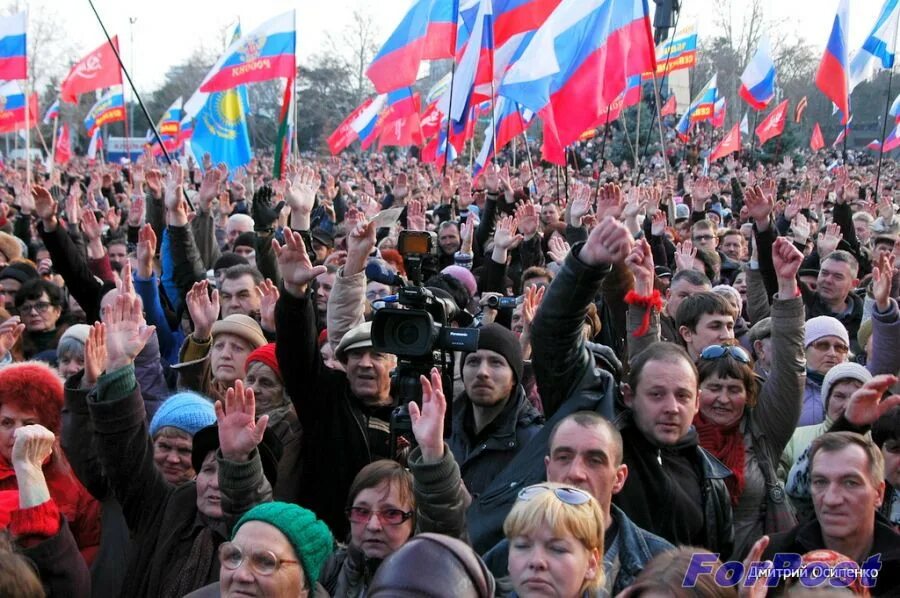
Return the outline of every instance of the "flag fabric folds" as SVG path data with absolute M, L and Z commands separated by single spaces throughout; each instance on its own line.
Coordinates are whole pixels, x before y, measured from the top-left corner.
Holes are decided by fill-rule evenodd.
M 280 179 L 286 171 L 287 161 L 287 157 L 290 153 L 291 137 L 291 133 L 294 127 L 294 101 L 295 79 L 292 77 L 286 81 L 279 118 L 279 123 L 277 131 L 277 138 L 275 146 L 275 151 L 273 173 L 274 178 Z
M 60 97 L 62 101 L 70 103 L 77 103 L 77 96 L 95 90 L 122 85 L 122 74 L 115 54 L 108 41 L 104 43 L 73 66 L 61 84 Z M 118 51 L 117 35 L 111 39 L 114 47 Z
M 845 126 L 847 127 L 842 128 L 838 135 L 832 144 L 832 148 L 836 148 L 839 145 L 844 141 L 849 130 L 849 126 Z
M 37 93 L 30 94 L 28 102 L 29 123 L 26 123 L 26 97 L 19 83 L 15 81 L 11 81 L 0 84 L 0 132 L 4 133 L 34 127 L 37 123 L 38 114 Z
M 714 111 L 711 123 L 714 128 L 722 128 L 725 124 L 727 108 L 727 102 L 725 96 L 717 99 L 714 105 Z
M 345 149 L 358 138 L 357 131 L 351 126 L 362 112 L 372 104 L 374 98 L 368 98 L 349 115 L 335 130 L 329 137 L 327 142 L 332 155 L 336 155 Z
M 860 83 L 870 78 L 880 70 L 892 68 L 897 50 L 897 31 L 900 24 L 900 0 L 886 0 L 873 27 L 862 46 L 852 57 L 849 64 L 849 88 L 851 92 Z
M 89 136 L 92 136 L 97 128 L 109 123 L 125 120 L 125 108 L 123 90 L 122 86 L 118 85 L 110 88 L 90 109 L 84 120 L 84 124 Z
M 893 118 L 894 123 L 900 124 L 900 94 L 894 100 L 889 110 L 889 116 Z
M 882 152 L 887 153 L 896 149 L 900 146 L 900 126 L 895 126 L 891 131 L 887 137 L 886 137 L 882 146 Z
M 380 94 L 373 99 L 359 114 L 350 124 L 351 129 L 355 132 L 357 137 L 361 143 L 362 149 L 367 149 L 376 140 L 378 131 L 378 125 L 381 113 L 385 108 L 387 98 L 387 94 Z
M 102 147 L 101 130 L 98 128 L 94 130 L 94 131 L 91 137 L 87 151 L 87 158 L 91 161 L 95 161 L 98 150 Z
M 27 42 L 26 38 L 27 20 L 27 13 L 23 11 L 16 14 L 0 18 L 0 80 L 10 81 L 27 79 Z
M 740 96 L 751 106 L 757 110 L 764 110 L 774 97 L 776 72 L 770 44 L 767 36 L 762 36 L 755 54 L 746 67 L 741 77 L 741 87 L 739 91 Z
M 688 133 L 693 123 L 698 122 L 712 118 L 714 111 L 714 107 L 718 96 L 717 81 L 717 74 L 714 74 L 709 81 L 693 100 L 688 108 L 679 121 L 676 126 L 676 131 L 679 137 L 685 142 L 688 138 Z
M 366 70 L 366 74 L 380 94 L 399 88 L 411 86 L 416 80 L 420 65 L 423 60 L 431 60 L 454 57 L 455 53 L 455 36 L 458 8 L 458 0 L 415 0 L 412 6 L 378 52 Z
M 756 134 L 760 141 L 760 145 L 764 144 L 770 139 L 783 133 L 787 118 L 787 112 L 789 100 L 784 100 L 759 124 L 756 130 Z
M 70 129 L 68 123 L 63 123 L 60 128 L 60 130 L 56 141 L 54 153 L 54 160 L 56 164 L 64 165 L 68 163 L 72 156 Z
M 574 141 L 604 115 L 608 107 L 625 88 L 629 76 L 654 71 L 656 63 L 646 0 L 563 0 L 535 34 L 521 56 L 505 75 L 497 93 L 539 114 L 564 147 Z
M 745 135 L 749 135 L 749 122 L 748 115 L 746 111 L 740 123 L 740 129 L 741 133 Z
M 662 108 L 660 112 L 660 116 L 675 115 L 677 108 L 677 102 L 675 94 L 672 94 L 666 101 Z
M 868 143 L 866 147 L 867 149 L 878 152 L 882 151 L 882 145 L 881 141 L 877 139 L 874 139 Z
M 167 152 L 172 152 L 177 151 L 180 145 L 181 141 L 180 131 L 183 114 L 183 97 L 178 97 L 169 107 L 157 124 L 157 130 L 164 146 Z M 162 150 L 158 144 L 153 144 L 153 150 L 154 154 L 162 154 Z
M 224 163 L 231 171 L 250 162 L 252 155 L 246 117 L 248 106 L 246 90 L 243 86 L 238 88 L 210 94 L 204 107 L 197 115 L 194 122 L 194 130 L 191 140 L 191 148 L 198 162 L 202 162 L 203 153 L 209 153 L 213 164 Z
M 841 124 L 847 124 L 850 113 L 849 81 L 847 68 L 848 62 L 849 0 L 839 0 L 838 10 L 833 23 L 831 32 L 816 77 L 816 85 L 833 103 L 841 113 Z
M 810 149 L 814 152 L 821 150 L 825 147 L 824 139 L 819 124 L 815 123 L 812 133 L 810 141 Z
M 727 156 L 735 152 L 739 152 L 741 148 L 740 125 L 736 123 L 729 132 L 714 149 L 709 158 L 710 162 Z
M 494 105 L 494 113 L 492 122 L 486 130 L 483 144 L 474 164 L 473 177 L 477 177 L 485 166 L 493 157 L 495 151 L 500 151 L 513 139 L 525 131 L 533 118 L 533 113 L 528 110 L 522 111 L 513 101 L 500 97 Z
M 457 53 L 457 65 L 451 86 L 445 91 L 438 104 L 442 113 L 447 114 L 456 122 L 462 122 L 474 100 L 474 92 L 481 64 L 486 64 L 489 82 L 493 72 L 493 52 L 494 46 L 492 28 L 492 0 L 477 0 L 477 11 L 470 34 L 463 47 Z M 490 100 L 490 90 L 486 97 Z
M 45 114 L 42 121 L 45 125 L 49 124 L 55 118 L 59 118 L 60 103 L 58 98 L 48 109 Z
M 296 67 L 295 51 L 296 39 L 295 11 L 291 10 L 267 21 L 248 34 L 232 42 L 226 50 L 221 61 L 201 83 L 200 91 L 208 93 L 230 89 L 243 84 L 270 80 L 283 77 L 295 77 Z
M 396 146 L 424 145 L 419 117 L 420 107 L 420 97 L 418 93 L 414 93 L 411 88 L 402 88 L 388 93 L 383 110 L 376 124 L 376 133 L 379 139 L 379 147 Z

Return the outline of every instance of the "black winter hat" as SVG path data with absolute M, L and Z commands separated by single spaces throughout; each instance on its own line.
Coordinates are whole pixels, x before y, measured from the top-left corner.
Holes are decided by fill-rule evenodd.
M 479 328 L 478 349 L 484 349 L 493 351 L 503 356 L 514 373 L 517 383 L 521 383 L 523 377 L 524 361 L 521 347 L 518 337 L 508 329 L 498 323 L 490 323 Z M 468 354 L 464 354 L 462 360 L 463 365 Z

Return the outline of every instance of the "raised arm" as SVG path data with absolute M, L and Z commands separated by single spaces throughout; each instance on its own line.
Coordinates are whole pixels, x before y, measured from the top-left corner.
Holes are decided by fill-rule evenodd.
M 773 247 L 773 258 L 779 289 L 772 306 L 772 346 L 773 354 L 771 370 L 759 393 L 758 403 L 752 414 L 754 422 L 765 437 L 771 463 L 775 466 L 795 429 L 800 416 L 805 382 L 806 363 L 803 346 L 805 311 L 798 287 L 797 276 L 803 257 L 787 237 L 779 237 Z
M 654 288 L 655 268 L 652 251 L 647 241 L 642 239 L 635 244 L 625 261 L 634 278 L 633 291 L 626 295 L 626 302 L 628 303 L 627 326 L 628 333 L 627 342 L 629 361 L 653 343 L 660 340 L 659 315 L 662 305 L 659 293 Z
M 376 236 L 375 223 L 362 218 L 353 228 L 347 238 L 347 259 L 343 268 L 338 272 L 327 304 L 326 317 L 329 342 L 334 350 L 345 334 L 364 321 L 364 313 L 366 301 L 365 292 L 366 279 L 364 271 L 369 257 L 375 245 Z

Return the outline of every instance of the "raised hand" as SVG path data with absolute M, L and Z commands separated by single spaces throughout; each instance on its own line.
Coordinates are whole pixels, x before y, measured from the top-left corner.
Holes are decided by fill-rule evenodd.
M 691 192 L 692 210 L 695 212 L 703 212 L 705 209 L 707 200 L 709 200 L 712 194 L 712 181 L 707 177 L 699 177 L 694 183 Z
M 408 177 L 406 173 L 401 172 L 401 173 L 397 175 L 393 188 L 393 195 L 396 200 L 403 200 L 407 196 L 409 192 Z
M 136 296 L 124 294 L 119 294 L 113 303 L 103 310 L 102 319 L 106 326 L 106 343 L 108 359 L 108 369 L 113 371 L 132 363 L 155 331 L 155 327 L 144 325 L 141 303 L 140 299 Z
M 305 293 L 308 283 L 327 270 L 324 266 L 313 266 L 301 235 L 297 232 L 285 229 L 284 234 L 284 245 L 279 244 L 277 240 L 272 241 L 285 290 L 292 295 L 299 297 Z
M 518 226 L 518 230 L 523 236 L 525 240 L 531 240 L 537 233 L 539 222 L 538 212 L 533 202 L 522 202 L 517 208 L 515 214 Z
M 48 190 L 43 187 L 35 185 L 31 191 L 31 197 L 33 200 L 35 213 L 44 223 L 46 229 L 55 228 L 57 209 L 57 202 L 50 194 Z
M 758 567 L 762 557 L 769 543 L 769 536 L 764 535 L 754 543 L 750 551 L 743 562 L 744 568 L 744 576 L 739 584 L 739 598 L 766 598 L 768 591 L 767 581 L 771 578 L 758 569 L 753 573 L 756 575 L 755 580 L 747 580 L 754 566 Z M 766 571 L 774 565 L 771 561 L 767 561 L 765 567 Z
M 245 388 L 242 380 L 237 379 L 233 388 L 229 388 L 226 392 L 224 404 L 220 401 L 216 401 L 215 410 L 218 426 L 220 449 L 224 458 L 229 461 L 240 462 L 248 462 L 251 454 L 262 440 L 269 420 L 269 415 L 263 415 L 256 421 L 256 408 L 254 392 L 251 388 Z
M 768 230 L 770 216 L 774 208 L 774 198 L 767 195 L 760 186 L 753 186 L 746 189 L 744 200 L 750 217 L 755 221 L 758 230 Z
M 891 386 L 897 382 L 897 377 L 892 375 L 877 375 L 852 394 L 846 405 L 844 415 L 849 422 L 857 426 L 870 425 L 896 405 L 900 404 L 900 395 L 893 395 L 887 398 L 881 399 Z
M 82 232 L 89 243 L 99 240 L 102 233 L 102 225 L 97 219 L 93 210 L 86 210 L 83 216 L 81 223 Z
M 548 241 L 549 254 L 552 260 L 558 264 L 562 265 L 570 251 L 571 247 L 560 234 L 553 234 Z
M 77 197 L 76 198 L 71 192 L 66 199 L 66 213 L 68 224 L 77 226 L 80 222 L 82 215 L 82 208 Z
M 447 405 L 443 390 L 442 381 L 440 373 L 436 368 L 431 368 L 430 379 L 425 376 L 420 376 L 420 383 L 422 387 L 422 407 L 413 401 L 409 403 L 409 412 L 414 436 L 421 450 L 422 458 L 425 463 L 437 463 L 444 457 L 444 444 L 443 437 L 444 421 Z
M 14 442 L 11 454 L 11 460 L 14 467 L 25 466 L 40 470 L 47 459 L 51 455 L 56 438 L 52 431 L 39 424 L 32 424 L 16 429 L 14 433 Z
M 287 204 L 295 215 L 295 219 L 298 216 L 309 215 L 314 207 L 316 194 L 321 182 L 320 177 L 316 171 L 309 167 L 302 167 L 296 171 L 294 175 L 290 180 L 285 192 L 285 197 Z M 298 228 L 294 222 L 295 229 Z
M 138 270 L 138 275 L 144 279 L 148 279 L 153 275 L 152 264 L 156 251 L 157 243 L 157 239 L 152 227 L 148 222 L 139 230 L 137 248 L 136 247 Z
M 655 275 L 655 267 L 652 254 L 652 250 L 646 240 L 642 239 L 635 243 L 631 251 L 625 259 L 625 264 L 632 273 L 634 277 L 634 290 L 638 295 L 645 296 L 652 294 Z
M 580 226 L 582 223 L 582 218 L 590 212 L 592 205 L 591 188 L 587 185 L 578 185 L 575 189 L 574 197 L 569 208 L 570 219 L 572 226 Z
M 183 171 L 181 167 L 177 162 L 173 162 L 170 166 L 165 177 L 165 205 L 168 210 L 172 210 L 176 209 L 178 203 L 182 197 L 181 190 L 183 186 Z
M 613 184 L 607 184 L 600 187 L 598 190 L 596 202 L 596 217 L 598 222 L 604 220 L 607 216 L 616 219 L 620 219 L 624 206 L 621 188 L 617 185 Z
M 523 309 L 522 313 L 523 335 L 530 332 L 530 327 L 532 323 L 545 294 L 546 287 L 531 286 L 525 290 L 522 303 Z
M 524 237 L 516 232 L 518 228 L 518 220 L 513 216 L 505 216 L 498 220 L 494 237 L 494 246 L 504 252 L 517 246 L 521 243 Z
M 18 340 L 25 328 L 25 325 L 21 323 L 19 316 L 13 316 L 8 318 L 0 324 L 0 358 L 5 358 L 11 349 Z
M 213 290 L 210 296 L 208 292 L 208 281 L 204 280 L 195 283 L 186 295 L 185 299 L 191 319 L 194 324 L 193 338 L 197 341 L 205 341 L 210 338 L 212 326 L 218 318 L 220 311 L 219 290 Z
M 89 331 L 88 338 L 85 343 L 84 360 L 84 374 L 82 382 L 84 388 L 92 388 L 96 383 L 99 378 L 107 368 L 108 357 L 106 343 L 106 332 L 105 325 L 101 322 L 95 322 Z
M 280 294 L 277 286 L 270 279 L 266 279 L 259 285 L 255 288 L 261 297 L 260 316 L 260 323 L 263 329 L 273 331 L 276 329 L 275 322 L 275 307 Z
M 779 288 L 778 294 L 781 299 L 790 299 L 798 295 L 797 275 L 803 262 L 803 255 L 787 237 L 778 237 L 775 241 L 772 248 L 772 255 Z
M 611 216 L 605 216 L 592 230 L 587 241 L 581 250 L 578 257 L 586 264 L 591 266 L 621 264 L 631 251 L 633 244 L 633 237 L 624 225 Z
M 484 168 L 483 177 L 485 190 L 490 193 L 498 193 L 500 186 L 500 178 L 498 169 L 494 163 L 490 163 Z
M 475 219 L 470 216 L 464 221 L 460 227 L 461 243 L 461 252 L 472 255 L 474 239 Z
M 163 180 L 162 173 L 156 169 L 151 169 L 145 173 L 145 182 L 154 199 L 158 201 L 163 198 Z
M 886 312 L 890 307 L 890 294 L 892 283 L 892 276 L 895 259 L 893 255 L 885 255 L 880 258 L 872 269 L 872 283 L 871 288 L 873 297 L 880 312 Z
M 792 219 L 791 228 L 795 242 L 805 245 L 809 237 L 811 230 L 810 225 L 806 217 L 802 214 L 798 214 Z
M 659 210 L 653 214 L 651 222 L 651 236 L 660 237 L 664 235 L 667 224 L 667 216 L 664 211 Z
M 198 206 L 204 210 L 208 211 L 219 190 L 219 186 L 221 182 L 221 173 L 216 169 L 209 169 L 204 173 L 198 193 Z
M 839 244 L 842 239 L 842 235 L 840 225 L 835 223 L 831 223 L 826 225 L 824 233 L 820 233 L 817 238 L 817 249 L 820 259 L 823 260 L 831 253 L 836 250 Z
M 407 219 L 409 231 L 425 231 L 426 227 L 425 204 L 421 201 L 413 199 L 408 202 L 407 207 Z
M 692 240 L 688 239 L 683 242 L 678 244 L 675 255 L 676 267 L 676 271 L 689 270 L 696 270 L 695 264 L 695 260 L 697 253 L 697 248 L 693 246 Z

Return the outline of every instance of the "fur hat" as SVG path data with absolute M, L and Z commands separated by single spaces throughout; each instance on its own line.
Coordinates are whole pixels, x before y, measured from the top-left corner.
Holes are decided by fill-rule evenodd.
M 6 261 L 9 262 L 22 257 L 22 246 L 17 238 L 5 232 L 0 232 L 0 252 L 6 257 Z
M 63 383 L 57 372 L 45 364 L 33 360 L 20 363 L 14 363 L 0 369 L 0 405 L 7 403 L 23 410 L 31 410 L 37 413 L 39 423 L 55 434 L 59 434 L 61 429 L 61 412 L 64 402 Z

